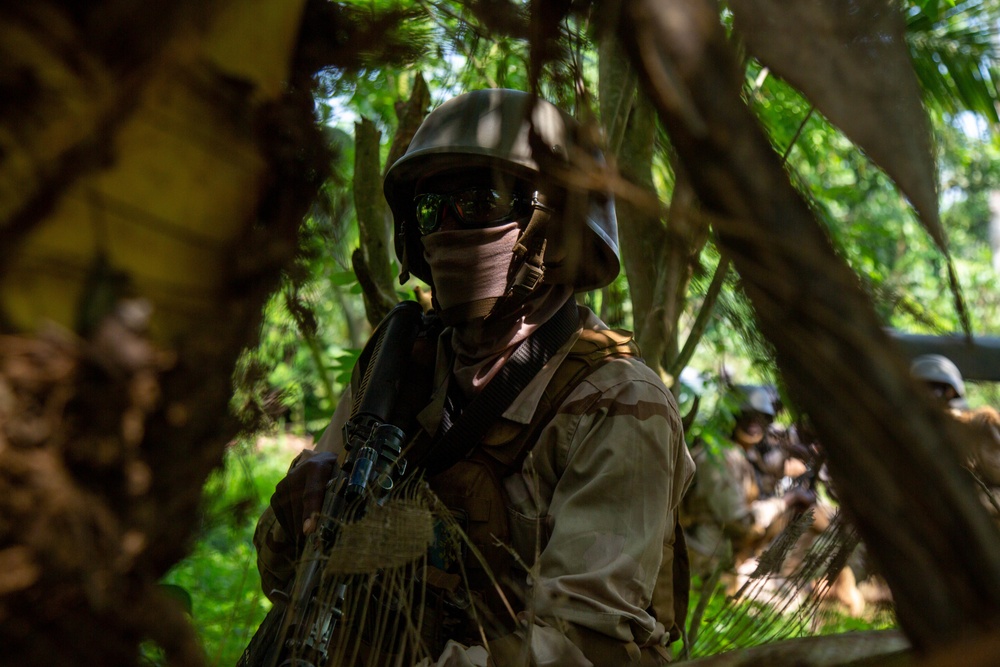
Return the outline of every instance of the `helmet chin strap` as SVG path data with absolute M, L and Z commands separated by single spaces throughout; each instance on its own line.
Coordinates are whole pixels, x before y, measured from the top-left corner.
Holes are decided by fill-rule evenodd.
M 539 193 L 534 191 L 531 202 L 532 215 L 518 238 L 512 252 L 512 259 L 508 269 L 507 286 L 504 294 L 492 304 L 485 316 L 486 322 L 509 315 L 518 309 L 542 282 L 545 270 L 543 259 L 546 242 L 546 233 L 550 219 L 556 211 L 541 201 Z

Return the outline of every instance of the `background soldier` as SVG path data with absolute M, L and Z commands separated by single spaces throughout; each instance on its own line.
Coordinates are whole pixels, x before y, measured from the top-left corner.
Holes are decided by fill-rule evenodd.
M 988 405 L 970 410 L 966 398 L 966 388 L 961 372 L 951 360 L 942 355 L 930 354 L 916 357 L 911 364 L 911 376 L 924 382 L 935 396 L 955 419 L 971 427 L 966 445 L 966 464 L 979 488 L 981 501 L 999 523 L 1000 521 L 1000 413 Z
M 754 557 L 786 524 L 792 513 L 809 506 L 816 499 L 812 493 L 799 487 L 781 491 L 779 481 L 785 477 L 789 455 L 778 443 L 765 441 L 765 436 L 776 415 L 775 397 L 766 387 L 742 385 L 734 387 L 739 397 L 739 409 L 730 439 L 733 446 L 721 448 L 719 458 L 712 457 L 703 444 L 696 445 L 693 452 L 697 467 L 695 480 L 685 501 L 684 516 L 693 572 L 708 576 L 717 568 L 729 570 Z
M 936 354 L 928 354 L 916 357 L 911 364 L 911 375 L 925 383 L 934 395 L 950 409 L 959 411 L 968 409 L 965 384 L 961 373 L 955 364 L 945 356 Z

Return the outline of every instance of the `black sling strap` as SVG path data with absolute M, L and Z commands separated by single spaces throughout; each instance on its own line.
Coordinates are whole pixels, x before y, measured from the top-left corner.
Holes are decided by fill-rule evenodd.
M 455 422 L 448 428 L 447 420 L 443 420 L 441 427 L 443 431 L 432 445 L 423 466 L 429 478 L 449 468 L 467 456 L 479 443 L 489 428 L 576 330 L 579 324 L 579 317 L 575 299 L 571 297 L 558 312 L 528 338 L 521 342 L 497 374 L 467 406 Z

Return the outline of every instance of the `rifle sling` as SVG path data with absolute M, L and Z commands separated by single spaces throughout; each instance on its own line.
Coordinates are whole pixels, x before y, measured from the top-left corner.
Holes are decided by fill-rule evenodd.
M 562 308 L 533 334 L 521 342 L 497 374 L 466 407 L 456 421 L 439 436 L 431 447 L 423 465 L 428 478 L 444 471 L 463 459 L 478 445 L 489 428 L 523 390 L 577 329 L 579 325 L 579 317 L 575 299 L 570 298 Z M 447 424 L 443 422 L 441 427 L 446 428 Z

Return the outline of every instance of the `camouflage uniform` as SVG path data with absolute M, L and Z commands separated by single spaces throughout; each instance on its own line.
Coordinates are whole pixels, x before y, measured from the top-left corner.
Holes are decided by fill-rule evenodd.
M 711 457 L 704 446 L 695 447 L 694 454 L 697 470 L 691 491 L 685 499 L 683 512 L 692 572 L 707 575 L 720 565 L 727 568 L 750 557 L 767 537 L 771 536 L 778 521 L 786 509 L 784 497 L 766 497 L 761 494 L 760 473 L 739 444 L 722 448 L 719 459 Z M 750 449 L 751 455 L 759 456 L 754 447 Z
M 758 490 L 756 495 L 760 498 L 770 498 L 781 493 L 779 487 L 781 481 L 785 476 L 785 465 L 790 456 L 779 443 L 773 440 L 769 429 L 762 441 L 745 452 L 745 456 L 751 465 L 756 478 Z
M 1000 414 L 994 409 L 986 406 L 969 410 L 950 410 L 951 414 L 959 421 L 972 427 L 968 434 L 967 456 L 966 465 L 973 474 L 979 486 L 979 494 L 982 504 L 996 521 L 1000 522 Z
M 685 444 L 676 404 L 656 374 L 635 357 L 609 359 L 577 384 L 542 431 L 520 470 L 501 480 L 511 545 L 526 565 L 535 564 L 526 604 L 538 619 L 531 631 L 531 654 L 536 663 L 570 665 L 656 664 L 668 658 L 666 648 L 675 625 L 684 624 L 674 613 L 675 584 L 686 600 L 687 580 L 674 582 L 674 569 L 687 558 L 673 558 L 679 505 L 695 469 Z M 547 384 L 579 336 L 579 331 L 563 346 L 513 402 L 484 438 L 482 449 L 531 423 Z M 255 538 L 265 590 L 290 577 L 292 566 L 281 547 L 286 540 L 269 509 L 260 520 Z M 451 363 L 447 328 L 440 339 L 433 395 L 417 419 L 428 434 L 437 431 L 445 400 Z M 347 417 L 350 395 L 344 397 L 317 449 L 342 453 L 341 427 Z M 607 327 L 588 309 L 579 308 L 584 329 L 606 331 Z M 474 664 L 465 651 L 449 646 L 452 657 L 442 657 L 440 664 L 457 665 Z M 512 638 L 490 643 L 495 652 Z

